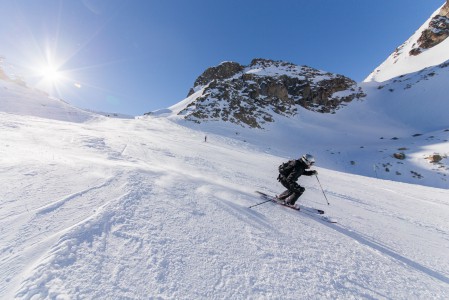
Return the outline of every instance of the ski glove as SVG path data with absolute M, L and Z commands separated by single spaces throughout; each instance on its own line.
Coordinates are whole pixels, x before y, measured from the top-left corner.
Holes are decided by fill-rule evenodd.
M 316 170 L 311 171 L 313 172 L 313 175 L 317 175 L 318 173 L 318 171 Z

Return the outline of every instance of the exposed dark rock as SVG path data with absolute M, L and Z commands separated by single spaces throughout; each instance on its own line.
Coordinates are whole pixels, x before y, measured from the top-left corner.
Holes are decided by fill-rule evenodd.
M 429 49 L 437 45 L 446 39 L 449 35 L 449 2 L 447 2 L 440 11 L 429 23 L 429 27 L 423 31 L 417 42 L 419 44 L 408 53 L 415 56 L 418 55 L 425 49 Z
M 428 158 L 431 163 L 436 163 L 440 162 L 443 158 L 440 154 L 432 154 L 434 155 L 430 155 Z
M 221 80 L 229 78 L 238 73 L 242 71 L 244 67 L 237 63 L 233 62 L 224 62 L 219 65 L 215 67 L 208 68 L 203 74 L 199 76 L 195 82 L 194 86 L 205 85 L 214 80 Z M 191 89 L 188 96 L 193 95 L 193 89 Z
M 394 152 L 393 157 L 397 159 L 403 160 L 407 157 L 406 156 L 404 153 L 400 152 L 396 153 L 395 154 Z
M 333 113 L 346 103 L 365 96 L 363 92 L 354 81 L 346 77 L 321 71 L 305 66 L 298 66 L 291 63 L 264 59 L 253 59 L 249 66 L 245 67 L 233 62 L 225 62 L 216 67 L 208 68 L 195 82 L 194 87 L 189 91 L 189 96 L 203 88 L 202 94 L 185 109 L 179 113 L 189 120 L 199 122 L 207 120 L 222 120 L 256 128 L 262 128 L 264 123 L 274 122 L 274 114 L 286 116 L 292 116 L 296 114 L 299 106 L 322 113 Z

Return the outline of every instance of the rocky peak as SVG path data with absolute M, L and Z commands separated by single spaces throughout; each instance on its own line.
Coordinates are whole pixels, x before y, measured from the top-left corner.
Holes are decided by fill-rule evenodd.
M 178 114 L 183 115 L 185 119 L 196 122 L 213 121 L 219 120 L 232 122 L 244 126 L 262 128 L 263 124 L 274 121 L 276 115 L 291 116 L 296 115 L 300 106 L 313 111 L 324 113 L 333 113 L 346 103 L 365 96 L 363 92 L 354 81 L 344 76 L 321 71 L 305 66 L 298 66 L 291 63 L 258 58 L 253 60 L 249 66 L 243 66 L 234 62 L 226 62 L 214 67 L 209 68 L 199 76 L 189 94 L 202 90 L 201 95 L 196 98 L 183 110 Z
M 211 67 L 205 70 L 197 79 L 194 84 L 194 88 L 199 86 L 203 86 L 209 83 L 214 80 L 223 80 L 229 78 L 242 71 L 244 67 L 239 64 L 235 62 L 224 62 L 219 65 L 215 67 Z M 191 89 L 188 95 L 189 97 L 195 90 Z
M 424 30 L 418 40 L 416 45 L 410 50 L 409 54 L 415 56 L 421 53 L 425 49 L 429 49 L 437 45 L 446 39 L 449 35 L 449 0 L 448 0 L 438 13 L 431 19 L 429 23 L 428 28 Z
M 259 67 L 266 68 L 274 66 L 276 67 L 283 66 L 288 66 L 295 67 L 295 65 L 291 63 L 287 62 L 280 61 L 276 61 L 267 59 L 259 58 L 255 58 L 257 59 L 253 59 L 250 64 L 249 67 Z

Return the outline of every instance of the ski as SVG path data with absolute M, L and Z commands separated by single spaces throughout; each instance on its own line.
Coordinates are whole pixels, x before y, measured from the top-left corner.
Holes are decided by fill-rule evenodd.
M 277 197 L 272 196 L 260 191 L 256 191 L 261 197 L 261 198 L 272 202 L 298 211 L 313 217 L 319 217 L 319 219 L 330 223 L 337 223 L 336 221 L 332 219 L 327 216 L 323 216 L 324 212 L 324 210 L 317 209 L 308 207 L 301 205 L 298 207 L 286 204 L 282 200 L 275 198 Z
M 259 191 L 256 191 L 257 193 L 261 195 L 262 198 L 289 208 L 296 210 L 301 210 L 306 211 L 317 214 L 323 214 L 325 213 L 324 210 L 317 209 L 308 207 L 302 205 L 298 206 L 294 206 L 286 204 L 285 202 L 275 197 Z

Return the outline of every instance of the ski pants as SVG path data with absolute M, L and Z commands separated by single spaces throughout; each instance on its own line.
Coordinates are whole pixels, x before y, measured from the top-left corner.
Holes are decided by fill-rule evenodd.
M 296 182 L 293 182 L 289 180 L 284 176 L 283 175 L 279 175 L 278 179 L 279 181 L 287 190 L 280 194 L 278 197 L 280 199 L 291 204 L 294 204 L 297 200 L 303 193 L 305 190 L 305 188 L 301 186 Z

